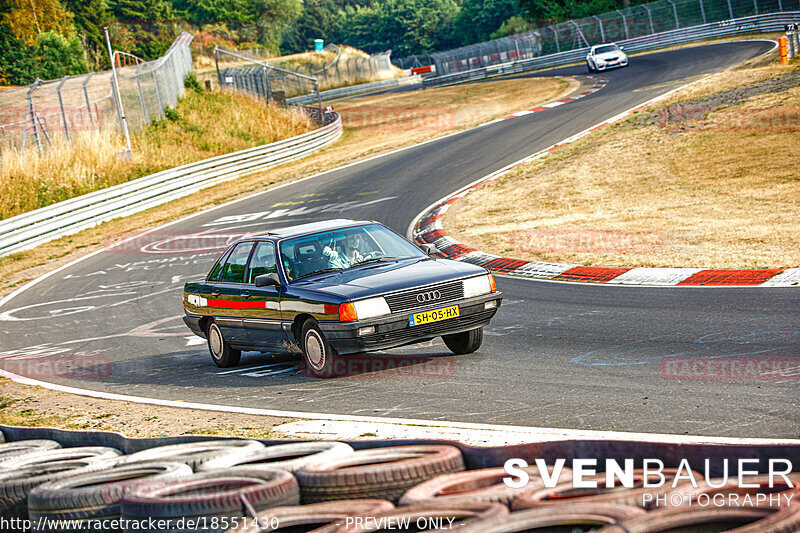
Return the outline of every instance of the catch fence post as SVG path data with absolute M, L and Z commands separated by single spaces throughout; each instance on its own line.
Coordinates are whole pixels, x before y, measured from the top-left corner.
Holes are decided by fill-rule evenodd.
M 66 140 L 70 143 L 69 129 L 66 115 L 63 102 L 62 89 L 63 85 L 69 78 L 69 76 L 64 76 L 61 80 L 56 89 L 59 103 L 60 112 L 62 119 L 64 128 L 64 132 Z

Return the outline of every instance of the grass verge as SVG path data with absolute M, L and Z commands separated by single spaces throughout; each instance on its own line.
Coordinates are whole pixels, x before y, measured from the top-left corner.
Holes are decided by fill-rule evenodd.
M 344 116 L 345 134 L 334 145 L 306 158 L 236 180 L 220 184 L 197 193 L 133 216 L 112 221 L 71 236 L 44 244 L 34 249 L 0 258 L 0 296 L 23 283 L 89 252 L 127 236 L 230 200 L 260 191 L 280 183 L 316 174 L 336 167 L 471 127 L 500 116 L 554 99 L 577 88 L 577 82 L 560 79 L 521 79 L 404 93 L 393 93 L 342 101 L 334 106 Z
M 276 438 L 270 434 L 274 426 L 293 421 L 293 419 L 210 411 L 204 411 L 202 416 L 187 416 L 191 411 L 179 408 L 148 405 L 121 401 L 80 397 L 78 403 L 72 394 L 19 384 L 4 378 L 0 378 L 0 424 L 13 426 L 46 427 L 74 430 L 108 431 L 138 438 L 186 435 L 223 435 L 264 439 Z
M 0 220 L 77 196 L 122 183 L 156 172 L 211 157 L 284 139 L 312 130 L 314 125 L 300 112 L 268 105 L 242 94 L 222 92 L 210 93 L 188 89 L 176 109 L 167 109 L 166 118 L 131 136 L 133 157 L 130 162 L 117 156 L 125 149 L 123 137 L 114 131 L 88 132 L 75 138 L 73 145 L 61 144 L 40 153 L 30 149 L 22 156 L 12 150 L 3 152 L 3 163 L 0 167 Z
M 643 110 L 627 120 L 600 131 L 483 186 L 453 205 L 443 220 L 449 235 L 482 251 L 526 260 L 611 266 L 733 268 L 782 268 L 800 266 L 800 237 L 796 230 L 800 221 L 800 175 L 797 171 L 797 156 L 800 143 L 800 68 L 773 64 L 768 66 L 732 69 L 695 82 L 663 102 Z

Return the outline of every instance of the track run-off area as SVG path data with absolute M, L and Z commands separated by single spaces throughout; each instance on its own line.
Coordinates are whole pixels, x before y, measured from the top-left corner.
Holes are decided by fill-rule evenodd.
M 632 57 L 629 67 L 602 73 L 608 85 L 590 95 L 558 107 L 489 124 L 289 184 L 186 218 L 84 258 L 20 289 L 0 303 L 0 364 L 6 376 L 21 375 L 46 383 L 133 397 L 268 410 L 311 419 L 318 414 L 590 430 L 750 438 L 800 438 L 799 373 L 778 372 L 764 379 L 763 368 L 800 366 L 800 291 L 796 288 L 629 287 L 549 282 L 501 276 L 496 281 L 506 297 L 478 352 L 454 358 L 440 340 L 353 359 L 348 375 L 328 380 L 311 379 L 299 371 L 296 357 L 246 352 L 239 367 L 222 370 L 213 364 L 203 340 L 192 335 L 182 322 L 181 293 L 184 281 L 204 276 L 223 247 L 244 234 L 331 218 L 375 219 L 404 235 L 413 219 L 433 202 L 490 173 L 701 76 L 725 69 L 773 49 L 774 42 L 753 41 L 708 45 Z M 583 65 L 530 75 L 586 75 Z M 761 364 L 761 379 L 747 378 L 746 364 Z

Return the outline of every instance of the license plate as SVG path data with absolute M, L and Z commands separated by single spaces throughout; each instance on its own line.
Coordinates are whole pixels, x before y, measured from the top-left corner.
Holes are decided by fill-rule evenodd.
M 423 312 L 413 314 L 409 316 L 409 322 L 410 326 L 418 325 L 459 317 L 460 315 L 458 304 L 450 307 Z

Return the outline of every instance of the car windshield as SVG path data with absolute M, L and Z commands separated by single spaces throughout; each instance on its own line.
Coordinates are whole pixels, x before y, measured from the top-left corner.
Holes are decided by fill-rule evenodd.
M 279 246 L 281 259 L 287 278 L 291 281 L 321 273 L 348 269 L 375 262 L 388 261 L 426 257 L 417 247 L 388 229 L 378 224 L 348 227 L 303 236 L 282 241 Z
M 604 45 L 606 46 L 601 46 L 596 48 L 595 50 L 595 54 L 600 54 L 614 52 L 620 51 L 617 45 Z

